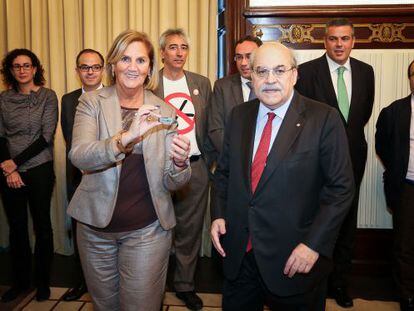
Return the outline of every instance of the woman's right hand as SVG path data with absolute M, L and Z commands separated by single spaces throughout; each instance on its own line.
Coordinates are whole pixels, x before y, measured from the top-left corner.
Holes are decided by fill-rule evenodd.
M 15 171 L 6 177 L 7 185 L 11 188 L 17 189 L 22 187 L 25 186 L 25 185 L 20 175 L 17 171 Z
M 129 128 L 122 136 L 122 144 L 126 145 L 133 141 L 137 141 L 149 130 L 156 126 L 161 124 L 157 119 L 161 116 L 155 112 L 159 112 L 159 107 L 151 105 L 145 105 L 145 104 L 140 107 Z M 152 120 L 147 120 L 150 115 L 156 117 Z

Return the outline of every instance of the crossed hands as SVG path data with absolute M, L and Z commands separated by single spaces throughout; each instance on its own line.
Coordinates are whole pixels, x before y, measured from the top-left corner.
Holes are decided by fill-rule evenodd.
M 16 169 L 17 169 L 17 165 L 15 163 L 11 158 L 0 163 L 0 168 L 2 169 L 3 173 L 3 174 L 6 178 L 7 185 L 11 188 L 16 188 L 14 189 L 20 188 L 25 185 L 20 175 Z
M 284 268 L 284 274 L 291 278 L 297 273 L 301 273 L 308 274 L 312 268 L 319 257 L 319 254 L 301 242 L 292 252 L 287 261 Z M 211 237 L 213 244 L 215 248 L 222 257 L 226 257 L 226 254 L 221 244 L 220 240 L 220 236 L 226 234 L 225 220 L 221 218 L 214 220 L 211 226 Z

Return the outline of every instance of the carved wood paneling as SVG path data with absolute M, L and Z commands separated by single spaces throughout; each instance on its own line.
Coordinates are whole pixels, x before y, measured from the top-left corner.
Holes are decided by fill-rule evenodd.
M 294 48 L 299 49 L 319 48 L 323 47 L 323 40 L 325 28 L 325 23 L 292 23 L 280 24 L 282 23 L 270 24 L 268 22 L 265 24 L 256 23 L 250 26 L 251 34 L 259 37 L 264 41 L 279 41 Z M 373 44 L 377 48 L 397 48 L 396 44 L 398 44 L 398 48 L 406 47 L 407 48 L 414 48 L 414 22 L 401 23 L 387 22 L 382 23 L 354 23 L 356 42 L 355 48 L 373 48 Z

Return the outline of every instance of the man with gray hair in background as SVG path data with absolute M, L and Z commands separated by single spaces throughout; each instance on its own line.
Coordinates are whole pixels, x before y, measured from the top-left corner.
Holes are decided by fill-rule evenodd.
M 159 85 L 154 93 L 175 109 L 177 113 L 178 133 L 185 135 L 190 139 L 191 147 L 189 158 L 192 171 L 191 178 L 188 184 L 173 194 L 174 205 L 177 224 L 174 230 L 175 263 L 174 282 L 174 287 L 177 297 L 183 301 L 190 310 L 200 310 L 203 306 L 202 300 L 195 294 L 194 277 L 201 241 L 201 237 L 204 217 L 207 205 L 209 180 L 207 152 L 211 149 L 207 134 L 207 109 L 211 94 L 211 85 L 208 78 L 195 73 L 184 70 L 185 65 L 189 51 L 189 40 L 183 29 L 167 29 L 160 37 L 159 42 L 161 58 L 164 66 L 159 72 Z

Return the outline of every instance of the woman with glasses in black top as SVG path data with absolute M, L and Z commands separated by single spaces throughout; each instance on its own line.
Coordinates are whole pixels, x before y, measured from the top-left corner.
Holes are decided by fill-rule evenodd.
M 55 131 L 58 118 L 58 101 L 55 92 L 43 86 L 45 82 L 43 67 L 35 54 L 28 49 L 16 49 L 9 52 L 2 61 L 1 72 L 4 84 L 8 89 L 0 94 L 0 167 L 2 171 L 0 178 L 0 187 L 3 204 L 8 220 L 10 232 L 9 236 L 12 261 L 13 282 L 11 287 L 1 298 L 2 302 L 12 301 L 30 287 L 31 271 L 31 252 L 28 231 L 28 220 L 27 205 L 32 217 L 35 236 L 34 263 L 34 282 L 37 289 L 36 299 L 40 301 L 48 299 L 50 295 L 49 283 L 51 262 L 53 257 L 53 236 L 50 215 L 50 204 L 55 178 L 53 167 L 53 144 Z

